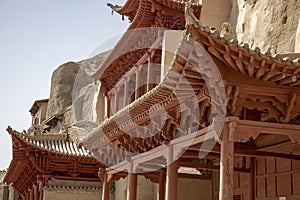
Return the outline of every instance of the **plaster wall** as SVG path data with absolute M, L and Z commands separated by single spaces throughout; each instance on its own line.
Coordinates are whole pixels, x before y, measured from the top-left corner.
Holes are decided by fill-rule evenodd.
M 115 199 L 120 200 L 126 200 L 127 192 L 127 178 L 123 179 L 119 179 L 121 180 L 115 182 Z
M 156 200 L 156 189 L 155 184 L 141 176 L 138 176 L 138 183 L 137 196 L 137 200 Z M 123 179 L 121 179 L 115 183 L 115 199 L 118 200 L 126 200 L 127 194 L 127 178 Z
M 47 185 L 44 189 L 44 200 L 63 200 L 68 199 L 77 200 L 86 199 L 93 200 L 97 200 L 101 199 L 102 189 L 101 190 L 102 187 L 100 182 L 85 181 L 76 181 L 64 180 L 56 179 L 53 179 L 49 180 Z
M 101 191 L 99 190 L 78 189 L 55 189 L 45 188 L 44 191 L 44 200 L 67 200 L 65 199 L 80 200 L 84 199 L 93 200 L 97 200 L 101 199 Z
M 211 189 L 212 191 L 211 184 L 211 180 L 202 180 L 192 179 L 180 178 L 178 182 L 178 196 L 177 194 L 178 200 L 200 200 L 198 199 L 205 200 L 211 200 L 212 194 Z

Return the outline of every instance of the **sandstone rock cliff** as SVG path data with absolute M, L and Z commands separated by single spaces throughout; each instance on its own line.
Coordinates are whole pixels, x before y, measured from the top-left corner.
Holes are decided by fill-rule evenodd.
M 264 51 L 271 50 L 271 53 L 276 54 L 300 52 L 300 0 L 217 0 L 203 0 L 203 9 L 201 19 L 204 25 L 213 26 L 220 30 L 223 22 L 230 22 L 233 29 L 238 40 L 241 42 L 249 43 L 251 48 L 259 47 Z
M 72 102 L 72 95 L 74 83 L 77 73 L 79 69 L 79 65 L 76 63 L 72 62 L 68 62 L 58 67 L 53 73 L 51 83 L 51 88 L 47 111 L 47 115 L 46 117 L 47 119 L 62 112 L 69 106 L 71 106 Z

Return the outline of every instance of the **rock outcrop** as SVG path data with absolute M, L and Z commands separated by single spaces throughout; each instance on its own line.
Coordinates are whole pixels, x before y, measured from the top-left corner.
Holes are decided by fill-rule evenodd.
M 49 119 L 49 118 L 62 112 L 68 107 L 72 105 L 72 95 L 74 83 L 79 69 L 79 65 L 77 63 L 73 62 L 68 62 L 58 67 L 53 73 L 51 83 L 51 88 L 49 101 L 48 103 L 47 114 L 46 118 Z
M 258 46 L 264 51 L 271 47 L 271 53 L 275 53 L 279 54 L 284 53 L 296 52 L 300 50 L 296 45 L 300 42 L 300 38 L 296 36 L 298 27 L 300 26 L 300 1 L 294 0 L 274 0 L 270 1 L 262 0 L 236 0 L 239 9 L 239 13 L 230 13 L 234 15 L 238 14 L 236 27 L 237 39 L 250 44 L 250 47 Z
M 230 22 L 236 37 L 240 42 L 244 42 L 249 44 L 251 48 L 259 47 L 264 51 L 270 50 L 272 54 L 276 54 L 300 52 L 300 0 L 274 0 L 270 1 L 264 0 L 203 0 L 203 9 L 201 19 L 203 25 L 212 26 L 220 30 L 223 22 Z

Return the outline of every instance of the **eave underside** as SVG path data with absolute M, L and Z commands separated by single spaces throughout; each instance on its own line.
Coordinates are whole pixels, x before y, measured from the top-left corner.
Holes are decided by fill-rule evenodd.
M 97 72 L 92 77 L 100 80 L 102 84 L 102 89 L 107 92 L 113 87 L 122 76 L 125 73 L 136 64 L 143 54 L 147 53 L 147 50 L 153 45 L 155 41 L 162 37 L 162 30 L 183 30 L 185 27 L 185 19 L 184 17 L 185 3 L 179 3 L 173 0 L 155 1 L 146 1 L 144 0 L 139 3 L 137 13 L 127 31 L 120 40 L 106 59 Z M 201 6 L 195 5 L 191 6 L 195 9 L 194 14 L 199 17 L 200 14 Z M 131 4 L 131 1 L 126 3 Z
M 71 180 L 76 180 L 99 181 L 98 174 L 99 168 L 105 167 L 99 163 L 95 158 L 89 157 L 85 157 L 65 155 L 52 152 L 48 151 L 38 148 L 23 140 L 16 135 L 11 132 L 13 143 L 13 158 L 10 165 L 4 181 L 8 183 L 12 184 L 13 188 L 21 194 L 25 193 L 35 185 L 37 185 L 37 180 L 41 177 L 46 180 L 50 178 L 64 179 Z
M 249 50 L 242 49 L 233 45 L 229 47 L 229 43 L 219 39 L 211 33 L 206 31 L 190 27 L 194 41 L 191 40 L 183 42 L 178 54 L 181 55 L 176 57 L 171 68 L 163 82 L 151 91 L 143 96 L 139 101 L 133 103 L 116 114 L 101 125 L 98 130 L 93 131 L 83 143 L 102 162 L 111 164 L 118 163 L 124 159 L 127 155 L 119 153 L 107 156 L 105 152 L 114 152 L 118 148 L 135 153 L 143 153 L 167 143 L 176 137 L 180 137 L 209 126 L 211 118 L 212 104 L 211 94 L 217 97 L 220 102 L 212 102 L 216 106 L 215 110 L 220 114 L 227 112 L 227 116 L 235 116 L 244 120 L 243 112 L 249 112 L 246 110 L 257 110 L 260 114 L 260 118 L 255 120 L 264 122 L 278 124 L 297 123 L 300 107 L 299 103 L 300 97 L 298 86 L 287 83 L 283 84 L 278 80 L 263 78 L 269 76 L 268 66 L 278 74 L 283 74 L 282 67 L 285 66 L 285 74 L 292 74 L 298 78 L 299 74 L 297 66 L 291 64 L 287 66 L 280 62 L 268 60 L 268 58 L 259 56 L 256 54 L 250 54 Z M 259 69 L 263 67 L 265 72 L 259 79 L 248 72 L 244 74 L 240 71 L 234 69 L 238 69 L 239 61 L 235 61 L 235 65 L 231 65 L 214 50 L 217 48 L 234 48 L 230 51 L 230 56 L 237 53 L 240 57 L 232 57 L 232 59 L 249 58 L 253 61 L 258 62 L 263 62 L 263 66 L 257 65 Z M 203 52 L 189 51 L 196 43 L 203 45 L 217 63 L 218 67 L 226 81 L 216 81 L 207 86 L 205 79 L 213 80 L 216 79 L 213 69 L 212 60 L 208 59 L 201 60 L 199 55 L 203 56 Z M 191 101 L 184 109 L 180 108 L 180 102 L 184 102 L 191 98 L 186 91 L 191 90 L 196 97 L 196 101 Z M 163 127 L 162 130 L 157 132 L 155 136 L 144 138 L 132 137 L 129 135 L 144 135 L 148 132 L 155 132 L 157 127 Z M 226 96 L 217 90 L 209 90 L 208 87 L 212 88 L 216 88 L 225 83 Z M 200 119 L 191 124 L 192 119 L 196 116 L 194 112 L 195 108 L 200 108 Z M 247 142 L 252 136 L 240 134 L 241 142 Z M 167 111 L 167 117 L 163 119 L 159 118 L 160 109 Z M 286 133 L 293 142 L 298 141 L 298 135 L 289 135 Z M 152 115 L 152 127 L 146 127 L 150 120 L 150 115 Z M 237 75 L 237 79 L 225 79 L 229 77 L 232 78 L 231 73 Z M 226 112 L 220 105 L 226 101 Z M 131 126 L 132 122 L 138 124 L 140 127 Z M 199 67 L 206 73 L 199 73 Z M 156 109 L 150 108 L 154 105 L 157 105 Z M 206 79 L 200 75 L 205 74 Z M 157 120 L 153 119 L 156 114 Z M 250 67 L 244 69 L 250 70 Z

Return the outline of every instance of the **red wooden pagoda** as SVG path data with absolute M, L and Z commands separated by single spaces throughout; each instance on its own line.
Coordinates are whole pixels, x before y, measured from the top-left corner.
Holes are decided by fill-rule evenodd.
M 103 200 L 109 200 L 109 182 L 128 175 L 127 200 L 136 200 L 137 176 L 142 175 L 159 184 L 158 191 L 158 199 L 177 200 L 178 167 L 187 167 L 210 172 L 213 185 L 211 199 L 227 200 L 232 199 L 296 199 L 300 199 L 300 144 L 300 64 L 299 59 L 292 60 L 288 58 L 261 52 L 259 48 L 250 49 L 248 44 L 241 44 L 228 32 L 221 32 L 201 24 L 199 20 L 201 9 L 199 2 L 191 3 L 185 1 L 163 0 L 128 0 L 123 7 L 110 6 L 122 16 L 127 16 L 132 23 L 128 30 L 93 77 L 99 80 L 106 99 L 106 120 L 83 140 L 83 145 L 100 161 L 108 166 L 102 176 L 104 183 Z M 177 48 L 166 71 L 164 56 L 168 54 L 164 48 L 172 43 L 168 38 L 172 30 L 181 30 L 180 37 Z M 155 78 L 162 80 L 156 84 L 152 83 Z M 183 106 L 190 99 L 194 99 Z

